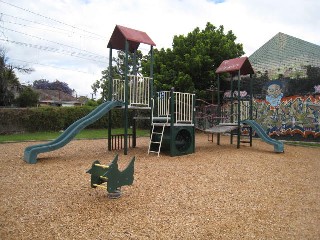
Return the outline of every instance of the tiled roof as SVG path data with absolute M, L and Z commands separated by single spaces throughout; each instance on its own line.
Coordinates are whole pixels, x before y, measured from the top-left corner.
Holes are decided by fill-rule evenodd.
M 40 103 L 42 101 L 46 102 L 44 101 L 69 102 L 78 102 L 78 100 L 74 97 L 73 96 L 68 94 L 61 91 L 56 90 L 40 89 L 33 89 L 40 94 L 39 99 Z
M 270 78 L 272 74 L 274 75 L 281 74 L 288 75 L 297 73 L 305 71 L 305 66 L 309 65 L 315 67 L 320 67 L 320 46 L 286 34 L 282 33 L 278 33 L 272 38 L 252 54 L 249 59 L 256 73 L 259 71 L 263 73 L 267 70 Z

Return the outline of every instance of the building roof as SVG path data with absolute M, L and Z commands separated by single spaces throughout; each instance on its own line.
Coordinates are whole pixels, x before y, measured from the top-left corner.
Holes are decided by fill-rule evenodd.
M 218 68 L 217 67 L 216 73 L 229 73 L 236 74 L 240 69 L 240 75 L 242 75 L 253 74 L 254 72 L 249 60 L 248 57 L 240 57 L 242 58 L 237 58 L 226 60 L 223 61 Z
M 39 93 L 39 101 L 42 102 L 65 102 L 80 103 L 80 101 L 79 101 L 74 97 L 73 96 L 63 92 L 63 91 L 54 90 L 44 89 L 34 89 L 35 91 Z
M 286 75 L 286 73 L 291 74 L 298 72 L 302 70 L 304 66 L 320 67 L 320 46 L 295 37 L 280 32 L 277 34 L 252 54 L 249 59 L 256 72 L 260 72 L 263 73 L 268 70 L 268 76 L 282 74 Z
M 107 47 L 110 48 L 118 50 L 125 50 L 125 44 L 126 40 L 128 40 L 129 46 L 129 50 L 130 52 L 134 52 L 134 50 L 137 50 L 141 42 L 142 43 L 147 44 L 152 46 L 156 46 L 156 45 L 148 35 L 144 32 L 137 30 L 125 27 L 118 25 L 117 24 L 108 43 Z

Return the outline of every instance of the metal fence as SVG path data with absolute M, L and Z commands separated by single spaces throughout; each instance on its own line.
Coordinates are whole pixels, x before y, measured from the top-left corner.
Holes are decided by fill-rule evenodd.
M 173 92 L 174 102 L 174 115 L 175 123 L 193 123 L 193 119 L 194 103 L 195 94 L 177 92 Z M 170 112 L 170 102 L 171 98 L 170 91 L 162 91 L 157 93 L 157 116 L 168 116 Z
M 150 90 L 150 78 L 141 76 L 129 75 L 128 78 L 128 85 L 129 89 L 128 94 L 129 92 L 128 101 L 128 105 L 133 106 L 138 106 L 147 107 L 149 106 Z M 124 102 L 126 100 L 125 95 L 125 80 L 121 79 L 113 79 L 113 87 L 112 91 L 113 95 L 113 100 L 123 101 Z

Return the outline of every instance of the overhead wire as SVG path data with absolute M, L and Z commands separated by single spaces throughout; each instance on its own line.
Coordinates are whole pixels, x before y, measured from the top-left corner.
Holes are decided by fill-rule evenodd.
M 29 63 L 42 66 L 50 67 L 52 68 L 65 70 L 70 71 L 82 73 L 92 75 L 95 73 L 92 73 L 84 71 L 72 69 L 60 67 L 54 66 L 48 64 L 44 64 L 32 61 L 27 61 L 14 58 L 10 58 L 10 60 L 13 60 L 21 62 Z
M 1 12 L 0 14 L 3 16 L 5 16 L 13 18 L 17 20 L 21 20 L 27 22 L 37 24 L 42 26 L 51 28 L 63 31 L 64 32 L 69 32 L 68 30 L 61 28 L 57 28 L 59 27 L 49 25 L 39 22 L 22 18 L 8 14 Z M 2 19 L 3 22 L 5 22 L 13 24 L 20 25 L 25 27 L 36 28 L 33 26 L 31 26 L 19 23 L 8 21 L 6 21 Z M 42 29 L 40 30 L 48 30 L 46 29 L 40 28 Z
M 5 29 L 14 32 L 30 37 L 38 39 L 44 41 L 56 44 L 62 46 L 74 49 L 85 52 L 90 54 L 90 56 L 95 56 L 102 59 L 108 59 L 108 57 L 91 52 L 83 49 L 77 48 L 72 46 L 57 42 L 53 41 L 43 38 L 36 36 L 21 32 L 11 29 L 3 27 L 3 29 Z
M 74 57 L 99 63 L 107 64 L 109 58 L 105 56 L 98 54 L 82 49 L 71 46 L 61 43 L 53 41 L 37 36 L 25 33 L 2 26 L 2 35 L 6 38 L 0 38 L 0 41 L 4 41 L 9 43 L 18 45 L 28 47 L 60 54 L 68 55 Z M 0 21 L 4 23 L 8 23 L 18 25 L 20 26 L 33 28 L 52 32 L 53 31 L 61 33 L 70 35 L 70 30 L 65 29 L 36 21 L 23 18 L 15 16 L 1 12 L 0 14 L 1 16 Z M 60 21 L 29 10 L 27 9 L 2 0 L 0 2 L 1 2 L 10 6 L 30 13 L 41 17 L 60 24 L 81 32 L 79 35 L 85 35 L 86 38 L 92 38 L 105 40 L 104 36 L 94 33 Z M 10 31 L 43 41 L 50 43 L 56 44 L 63 47 L 67 47 L 68 49 L 63 49 L 26 42 L 12 40 L 5 36 L 3 30 Z M 52 67 L 54 66 L 41 64 L 34 62 L 15 59 L 19 61 Z M 25 24 L 23 21 L 26 22 L 36 24 L 46 28 L 41 28 Z M 7 18 L 11 18 L 15 19 L 15 22 L 9 21 L 6 18 L 4 21 L 3 16 Z M 56 67 L 54 68 L 58 68 L 67 70 L 66 68 Z M 71 34 L 76 34 L 73 30 Z
M 85 55 L 87 54 L 72 51 L 61 49 L 35 44 L 28 43 L 17 41 L 1 38 L 0 37 L 0 41 L 3 41 L 11 43 L 18 45 L 23 46 L 34 48 L 41 50 L 68 55 L 75 57 L 84 59 L 96 62 L 98 62 L 106 64 L 108 62 L 106 61 L 101 61 L 96 59 L 96 56 L 89 55 Z
M 82 31 L 86 33 L 100 37 L 102 39 L 104 39 L 104 36 L 100 35 L 101 34 L 94 33 L 84 29 L 82 29 L 73 25 L 65 23 L 61 21 L 54 19 L 50 17 L 45 16 L 41 14 L 33 12 L 33 11 L 20 7 L 8 2 L 1 0 L 0 1 L 1 2 L 11 6 L 19 9 L 30 13 L 41 17 L 58 23 L 72 28 L 75 29 Z

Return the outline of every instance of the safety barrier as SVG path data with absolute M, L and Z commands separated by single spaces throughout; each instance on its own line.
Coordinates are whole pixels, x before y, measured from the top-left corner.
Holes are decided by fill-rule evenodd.
M 129 75 L 128 78 L 129 95 L 129 99 L 128 104 L 131 106 L 138 106 L 147 107 L 149 106 L 150 96 L 150 78 L 141 76 Z M 121 79 L 113 79 L 113 90 L 112 88 L 113 95 L 113 99 L 116 100 L 125 102 L 125 80 Z
M 111 135 L 111 150 L 114 150 L 123 149 L 124 145 L 124 140 L 125 134 L 115 134 Z M 128 138 L 128 146 L 129 148 L 133 146 L 132 145 L 133 134 L 127 134 Z
M 193 123 L 193 112 L 194 100 L 195 94 L 188 93 L 174 92 L 173 91 L 174 110 L 174 114 L 175 114 L 174 118 L 176 124 L 183 123 Z M 164 116 L 168 115 L 170 107 L 170 103 L 171 95 L 170 91 L 160 91 L 162 92 L 158 92 L 157 101 L 157 116 Z
M 224 104 L 222 107 L 221 112 L 221 116 L 223 120 L 222 122 L 227 123 L 237 123 L 238 121 L 238 103 L 236 102 L 232 105 L 233 111 L 231 115 L 231 104 L 229 103 Z M 250 119 L 250 102 L 248 101 L 240 101 L 240 113 L 241 111 L 240 117 L 240 121 L 248 119 Z

